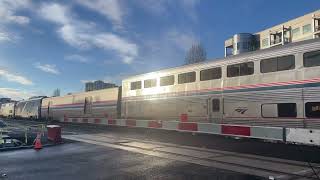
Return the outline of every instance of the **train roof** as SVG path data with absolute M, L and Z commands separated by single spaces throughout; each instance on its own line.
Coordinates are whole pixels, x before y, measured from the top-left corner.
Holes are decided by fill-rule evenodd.
M 51 97 L 46 97 L 48 98 L 52 98 L 50 99 L 55 98 L 61 98 L 71 96 L 77 96 L 85 94 L 93 94 L 99 92 L 111 90 L 117 89 L 120 87 L 112 87 L 114 88 L 109 88 L 97 90 L 90 91 L 84 92 L 79 92 L 68 94 L 61 96 Z
M 279 51 L 298 47 L 310 44 L 317 43 L 317 46 L 320 41 L 320 37 L 319 39 L 313 39 L 296 42 L 283 45 L 276 46 L 264 49 L 248 52 L 237 55 L 229 56 L 221 58 L 214 59 L 207 61 L 191 64 L 161 69 L 156 71 L 145 73 L 138 74 L 130 76 L 124 79 L 123 81 L 125 81 L 149 75 L 153 73 L 159 73 L 181 69 L 193 69 L 201 67 L 211 66 L 225 64 L 234 63 L 238 61 L 240 62 L 245 59 L 254 59 L 266 54 L 270 54 L 268 55 L 271 56 L 277 54 L 274 52 L 279 52 Z
M 24 102 L 32 101 L 41 100 L 44 98 L 46 98 L 46 96 L 35 96 L 37 97 L 32 97 L 28 99 L 24 99 L 19 101 L 17 101 L 17 103 Z

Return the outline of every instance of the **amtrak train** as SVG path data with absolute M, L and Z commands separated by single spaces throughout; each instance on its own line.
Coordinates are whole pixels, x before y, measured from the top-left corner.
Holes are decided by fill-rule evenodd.
M 26 113 L 28 117 L 55 120 L 61 120 L 66 117 L 86 118 L 95 117 L 154 120 L 179 120 L 180 114 L 186 114 L 190 122 L 205 122 L 229 124 L 242 124 L 268 126 L 295 127 L 320 128 L 320 39 L 313 39 L 241 54 L 211 61 L 181 66 L 129 77 L 122 81 L 122 87 L 79 93 L 58 97 L 47 97 L 33 103 L 38 107 L 33 109 L 37 114 Z M 14 116 L 23 117 L 20 111 L 27 111 L 26 104 L 31 100 L 26 100 L 24 108 L 20 102 L 16 103 Z

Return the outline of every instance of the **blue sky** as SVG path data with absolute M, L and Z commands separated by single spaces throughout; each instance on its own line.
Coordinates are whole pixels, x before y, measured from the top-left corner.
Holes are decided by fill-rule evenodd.
M 62 93 L 84 91 L 84 82 L 99 79 L 120 84 L 121 79 L 131 74 L 137 74 L 175 66 L 182 65 L 187 50 L 194 42 L 201 42 L 206 49 L 208 60 L 224 56 L 224 40 L 239 32 L 256 32 L 316 10 L 320 8 L 320 0 L 302 0 L 298 1 L 286 0 L 244 0 L 240 1 L 230 0 L 219 1 L 215 0 L 70 0 L 66 1 L 58 0 L 46 1 L 34 0 L 0 0 L 0 97 L 8 96 L 17 99 L 26 98 L 33 95 L 52 95 L 54 88 L 60 88 Z

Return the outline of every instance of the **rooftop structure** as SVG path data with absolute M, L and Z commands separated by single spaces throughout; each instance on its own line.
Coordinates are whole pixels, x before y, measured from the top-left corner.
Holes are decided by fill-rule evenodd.
M 320 37 L 320 10 L 318 10 L 305 15 L 291 20 L 264 30 L 253 34 L 249 33 L 239 33 L 230 38 L 225 41 L 225 56 L 236 55 L 245 52 L 268 48 L 293 42 L 303 41 L 304 40 L 318 38 Z

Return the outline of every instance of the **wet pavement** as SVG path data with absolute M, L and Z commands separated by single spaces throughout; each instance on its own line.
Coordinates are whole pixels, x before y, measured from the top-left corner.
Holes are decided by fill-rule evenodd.
M 169 179 L 176 180 L 211 179 L 215 180 L 250 179 L 255 179 L 254 177 L 236 173 L 203 166 L 185 162 L 178 161 L 135 153 L 91 144 L 75 142 L 46 148 L 38 151 L 32 149 L 24 150 L 20 150 L 0 153 L 0 172 L 8 174 L 5 179 L 13 179 L 34 180 L 39 179 L 54 180 L 75 179 L 79 180 L 96 179 Z
M 66 151 L 61 148 L 61 154 L 58 154 L 58 159 L 64 159 L 60 162 L 55 161 L 51 155 L 44 155 L 44 162 L 51 164 L 59 165 L 58 169 L 62 174 L 57 173 L 53 175 L 58 177 L 65 178 L 70 175 L 71 171 L 76 173 L 72 174 L 78 179 L 77 174 L 79 174 L 79 178 L 88 179 L 223 179 L 255 179 L 255 177 L 237 173 L 220 168 L 215 165 L 213 167 L 207 166 L 202 166 L 202 163 L 197 164 L 190 161 L 181 161 L 174 159 L 146 155 L 146 154 L 116 149 L 106 146 L 104 147 L 94 143 L 89 144 L 83 143 L 74 143 L 71 145 L 63 145 L 63 147 L 67 147 Z M 130 139 L 135 141 L 137 140 L 162 143 L 170 143 L 182 146 L 189 146 L 201 148 L 211 149 L 215 151 L 228 151 L 238 153 L 243 153 L 254 156 L 262 156 L 268 158 L 279 158 L 285 160 L 290 160 L 299 161 L 302 163 L 311 162 L 320 163 L 319 147 L 300 146 L 289 144 L 264 142 L 246 138 L 242 139 L 235 139 L 227 137 L 212 135 L 190 133 L 160 130 L 138 128 L 118 127 L 83 124 L 73 124 L 59 123 L 63 128 L 64 135 L 85 134 L 91 134 L 95 136 L 101 134 L 105 136 Z M 6 122 L 12 125 L 27 125 L 40 123 L 44 122 L 13 120 Z M 69 171 L 65 172 L 65 168 L 59 168 L 70 165 L 65 163 L 64 158 L 71 162 L 80 165 L 68 167 Z M 44 174 L 49 167 L 44 166 L 44 172 L 40 167 L 39 171 Z M 90 175 L 86 174 L 82 175 L 82 171 L 89 169 Z M 99 164 L 91 159 L 98 159 L 104 161 Z M 32 177 L 41 179 L 42 175 Z M 32 163 L 38 159 L 29 159 Z M 84 164 L 87 160 L 89 167 Z M 19 175 L 13 177 L 19 179 Z M 66 178 L 70 180 L 76 178 Z M 54 150 L 50 153 L 56 153 Z M 237 171 L 242 173 L 245 171 Z M 90 166 L 97 166 L 96 168 Z M 2 167 L 1 161 L 0 166 Z M 99 175 L 101 169 L 101 174 Z

